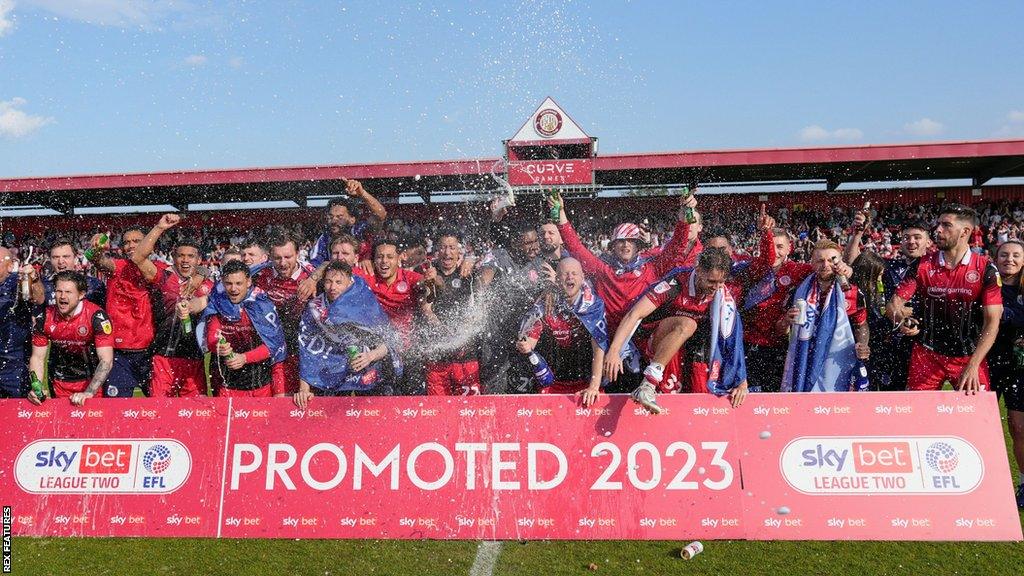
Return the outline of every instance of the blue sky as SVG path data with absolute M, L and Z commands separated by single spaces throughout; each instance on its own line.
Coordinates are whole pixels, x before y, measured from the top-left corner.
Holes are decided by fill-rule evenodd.
M 1024 137 L 1024 75 L 1018 70 L 1024 50 L 1023 2 L 581 2 L 575 1 L 418 3 L 69 0 L 0 0 L 0 177 L 259 166 L 467 158 L 500 155 L 500 140 L 510 137 L 544 96 L 551 95 L 589 132 L 601 139 L 601 153 Z

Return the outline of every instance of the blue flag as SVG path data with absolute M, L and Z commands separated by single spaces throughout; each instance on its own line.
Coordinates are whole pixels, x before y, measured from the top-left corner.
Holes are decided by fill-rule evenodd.
M 727 289 L 721 288 L 716 291 L 710 307 L 711 337 L 708 362 L 708 373 L 707 388 L 713 393 L 719 396 L 727 394 L 747 379 L 744 351 L 742 324 L 735 300 Z
M 284 361 L 287 354 L 284 333 L 274 305 L 263 291 L 253 286 L 242 302 L 238 304 L 232 303 L 224 291 L 215 291 L 210 294 L 208 304 L 197 325 L 196 334 L 199 346 L 204 353 L 209 351 L 206 340 L 206 328 L 208 319 L 215 314 L 228 322 L 239 322 L 243 309 L 264 343 L 270 351 L 272 364 Z
M 403 370 L 400 358 L 401 343 L 376 297 L 361 277 L 353 275 L 353 285 L 333 302 L 328 303 L 322 294 L 308 304 L 301 319 L 299 339 L 300 377 L 312 387 L 331 392 L 366 391 L 376 389 L 384 381 L 379 361 L 358 372 L 350 371 L 347 347 L 354 346 L 364 353 L 382 342 L 388 347 L 395 381 L 401 377 Z
M 807 277 L 796 290 L 794 299 L 804 299 L 807 303 L 807 322 L 793 328 L 796 333 L 790 340 L 781 387 L 781 391 L 813 392 L 849 391 L 857 362 L 853 332 L 846 311 L 845 295 L 837 281 L 833 286 L 825 302 L 821 303 L 816 278 L 813 274 Z

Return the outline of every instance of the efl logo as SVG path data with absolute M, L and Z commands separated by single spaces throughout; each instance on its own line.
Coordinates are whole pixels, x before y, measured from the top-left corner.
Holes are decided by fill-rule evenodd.
M 187 448 L 180 442 L 169 439 L 147 440 L 123 439 L 90 439 L 84 440 L 50 439 L 32 442 L 22 449 L 15 461 L 15 479 L 19 487 L 26 492 L 38 494 L 164 494 L 173 492 L 185 484 L 191 472 L 191 457 Z
M 984 475 L 984 465 L 979 452 L 968 442 L 958 437 L 802 437 L 793 440 L 784 448 L 780 457 L 780 469 L 785 479 L 794 489 L 807 494 L 950 494 L 971 492 L 979 485 Z

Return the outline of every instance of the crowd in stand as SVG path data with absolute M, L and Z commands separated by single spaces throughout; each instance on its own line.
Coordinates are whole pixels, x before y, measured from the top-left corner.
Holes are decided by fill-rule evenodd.
M 748 393 L 937 390 L 946 385 L 969 395 L 990 388 L 1005 396 L 1018 464 L 1024 464 L 1024 298 L 1020 292 L 1024 253 L 1024 204 L 881 206 L 828 210 L 705 208 L 699 194 L 679 197 L 678 212 L 596 218 L 552 192 L 540 209 L 497 202 L 467 210 L 465 217 L 427 222 L 399 221 L 356 180 L 347 180 L 345 194 L 328 203 L 323 226 L 288 224 L 252 230 L 186 230 L 179 214 L 164 214 L 150 228 L 101 231 L 87 237 L 65 238 L 57 231 L 35 238 L 6 237 L 0 261 L 0 394 L 38 403 L 53 395 L 81 405 L 91 397 L 168 396 L 283 396 L 305 409 L 317 396 L 418 394 L 441 395 L 528 393 L 577 394 L 586 406 L 605 393 L 626 393 L 652 414 L 661 414 L 660 393 L 705 393 L 720 396 L 738 408 Z M 1017 500 L 1024 504 L 1024 481 Z

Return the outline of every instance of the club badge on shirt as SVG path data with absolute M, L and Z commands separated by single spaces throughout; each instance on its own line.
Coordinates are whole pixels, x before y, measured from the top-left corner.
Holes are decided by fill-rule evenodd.
M 408 284 L 403 280 L 404 281 L 399 281 L 396 285 L 396 291 L 400 293 L 404 293 L 408 291 Z
M 781 286 L 788 286 L 792 283 L 792 279 L 787 275 L 782 275 L 784 276 L 779 277 L 778 281 Z

